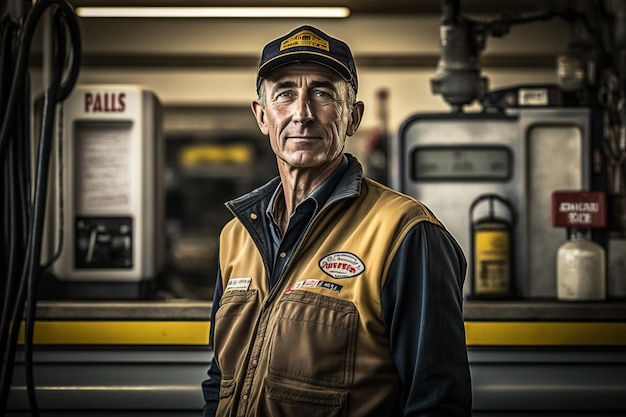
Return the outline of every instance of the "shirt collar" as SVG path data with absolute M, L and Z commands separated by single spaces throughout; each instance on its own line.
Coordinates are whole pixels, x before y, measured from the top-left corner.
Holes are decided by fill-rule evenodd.
M 303 204 L 315 204 L 314 214 L 316 214 L 325 204 L 347 169 L 349 164 L 347 158 L 344 154 L 339 165 L 320 186 L 315 189 L 308 197 L 299 203 L 295 210 Z M 274 206 L 277 202 L 277 198 L 282 195 L 282 183 L 279 183 L 272 195 L 266 210 L 266 217 L 276 224 L 277 220 L 274 215 L 273 210 Z

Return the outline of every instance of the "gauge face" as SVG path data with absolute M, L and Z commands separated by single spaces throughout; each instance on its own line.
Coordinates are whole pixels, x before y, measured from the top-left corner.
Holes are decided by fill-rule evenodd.
M 504 146 L 484 146 L 452 145 L 450 146 L 424 146 L 416 148 L 412 151 L 411 169 L 414 180 L 419 181 L 508 181 L 512 176 L 512 157 L 511 150 Z

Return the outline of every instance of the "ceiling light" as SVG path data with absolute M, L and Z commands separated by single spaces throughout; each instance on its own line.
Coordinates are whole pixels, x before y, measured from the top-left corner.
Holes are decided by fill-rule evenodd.
M 130 17 L 169 18 L 347 18 L 350 14 L 350 9 L 346 7 L 77 7 L 76 14 L 80 17 Z

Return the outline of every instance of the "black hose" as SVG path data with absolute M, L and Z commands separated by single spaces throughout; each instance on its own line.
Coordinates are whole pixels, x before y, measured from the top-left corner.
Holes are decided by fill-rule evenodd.
M 12 81 L 12 86 L 8 101 L 7 109 L 3 123 L 0 129 L 0 161 L 7 146 L 10 121 L 13 119 L 16 106 L 15 104 L 20 96 L 21 91 L 16 86 L 22 85 L 33 35 L 40 18 L 47 9 L 52 6 L 59 7 L 66 15 L 71 17 L 66 20 L 72 41 L 72 47 L 70 51 L 69 64 L 69 73 L 66 81 L 59 90 L 59 96 L 54 99 L 61 102 L 71 93 L 78 77 L 80 60 L 80 33 L 76 16 L 71 5 L 65 0 L 38 0 L 28 14 L 21 32 L 19 42 L 15 69 Z
M 64 0 L 38 0 L 28 13 L 20 32 L 9 93 L 6 100 L 2 99 L 5 109 L 0 132 L 0 161 L 6 161 L 7 153 L 11 160 L 22 161 L 20 167 L 8 162 L 5 172 L 11 172 L 11 178 L 6 181 L 4 195 L 10 195 L 13 204 L 7 203 L 6 214 L 7 220 L 16 219 L 3 238 L 24 249 L 25 253 L 21 257 L 15 252 L 11 252 L 9 262 L 14 264 L 14 273 L 7 277 L 5 300 L 10 299 L 11 303 L 3 305 L 2 319 L 0 336 L 4 350 L 0 380 L 0 415 L 6 410 L 13 372 L 18 335 L 24 315 L 26 320 L 24 340 L 26 381 L 29 405 L 33 416 L 39 415 L 36 399 L 32 359 L 35 315 L 39 282 L 42 271 L 40 260 L 47 194 L 50 155 L 52 146 L 56 105 L 67 98 L 75 86 L 79 71 L 81 45 L 78 21 L 70 4 Z M 36 169 L 36 176 L 32 201 L 32 211 L 28 196 L 30 192 L 28 156 L 30 103 L 20 107 L 20 100 L 29 100 L 31 95 L 27 67 L 27 58 L 36 26 L 44 12 L 54 6 L 53 28 L 54 44 L 54 68 L 51 81 L 45 92 Z M 3 32 L 2 54 L 6 54 L 9 49 L 4 42 L 6 32 Z M 66 58 L 68 63 L 68 74 L 63 82 L 63 73 Z M 70 40 L 69 57 L 65 56 L 68 32 Z M 17 217 L 26 219 L 21 225 Z M 3 83 L 10 74 L 0 79 Z M 17 121 L 13 120 L 17 113 Z
M 460 0 L 442 0 L 441 7 L 442 5 L 442 24 L 449 24 L 457 21 L 460 15 Z
M 0 160 L 3 164 L 3 187 L 2 191 L 3 199 L 2 226 L 4 232 L 2 238 L 4 247 L 8 248 L 8 257 L 4 258 L 7 253 L 3 253 L 2 274 L 5 280 L 3 284 L 3 299 L 0 326 L 0 346 L 7 346 L 8 334 L 10 322 L 10 315 L 14 308 L 17 288 L 18 273 L 17 269 L 22 258 L 18 252 L 23 246 L 19 244 L 17 237 L 17 211 L 14 202 L 16 182 L 14 180 L 14 158 L 12 154 L 13 147 L 9 148 L 9 153 L 4 155 Z M 7 113 L 8 91 L 11 87 L 8 82 L 13 61 L 12 50 L 14 38 L 17 38 L 17 23 L 7 18 L 2 27 L 2 44 L 0 50 L 0 99 L 0 110 L 3 115 Z M 4 368 L 6 350 L 3 349 L 2 363 Z
M 56 60 L 49 88 L 44 96 L 43 118 L 37 163 L 37 175 L 36 175 L 32 233 L 33 237 L 30 241 L 31 256 L 27 260 L 27 296 L 28 304 L 26 314 L 25 339 L 29 342 L 24 344 L 25 356 L 25 372 L 27 387 L 34 388 L 33 362 L 33 339 L 38 287 L 41 273 L 40 267 L 41 251 L 41 244 L 45 215 L 45 206 L 47 199 L 48 176 L 50 157 L 53 139 L 55 115 L 61 85 L 66 47 L 66 37 L 64 26 L 65 21 L 63 13 L 58 8 L 54 16 L 54 26 L 56 33 L 54 45 L 55 52 L 54 56 Z M 29 406 L 34 416 L 38 416 L 38 409 L 34 389 L 28 389 Z

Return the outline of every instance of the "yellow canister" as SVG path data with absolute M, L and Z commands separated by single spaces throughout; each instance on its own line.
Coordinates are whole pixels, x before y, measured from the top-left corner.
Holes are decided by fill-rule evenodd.
M 494 194 L 488 194 L 479 197 L 475 200 L 470 209 L 470 216 L 472 217 L 470 234 L 472 250 L 470 261 L 471 267 L 471 291 L 470 296 L 474 298 L 510 298 L 514 296 L 513 244 L 512 238 L 514 218 L 512 209 L 509 202 L 502 197 Z M 489 214 L 479 220 L 473 221 L 473 211 L 482 200 L 489 200 Z M 508 217 L 496 216 L 494 208 L 494 201 L 499 201 L 509 210 Z

